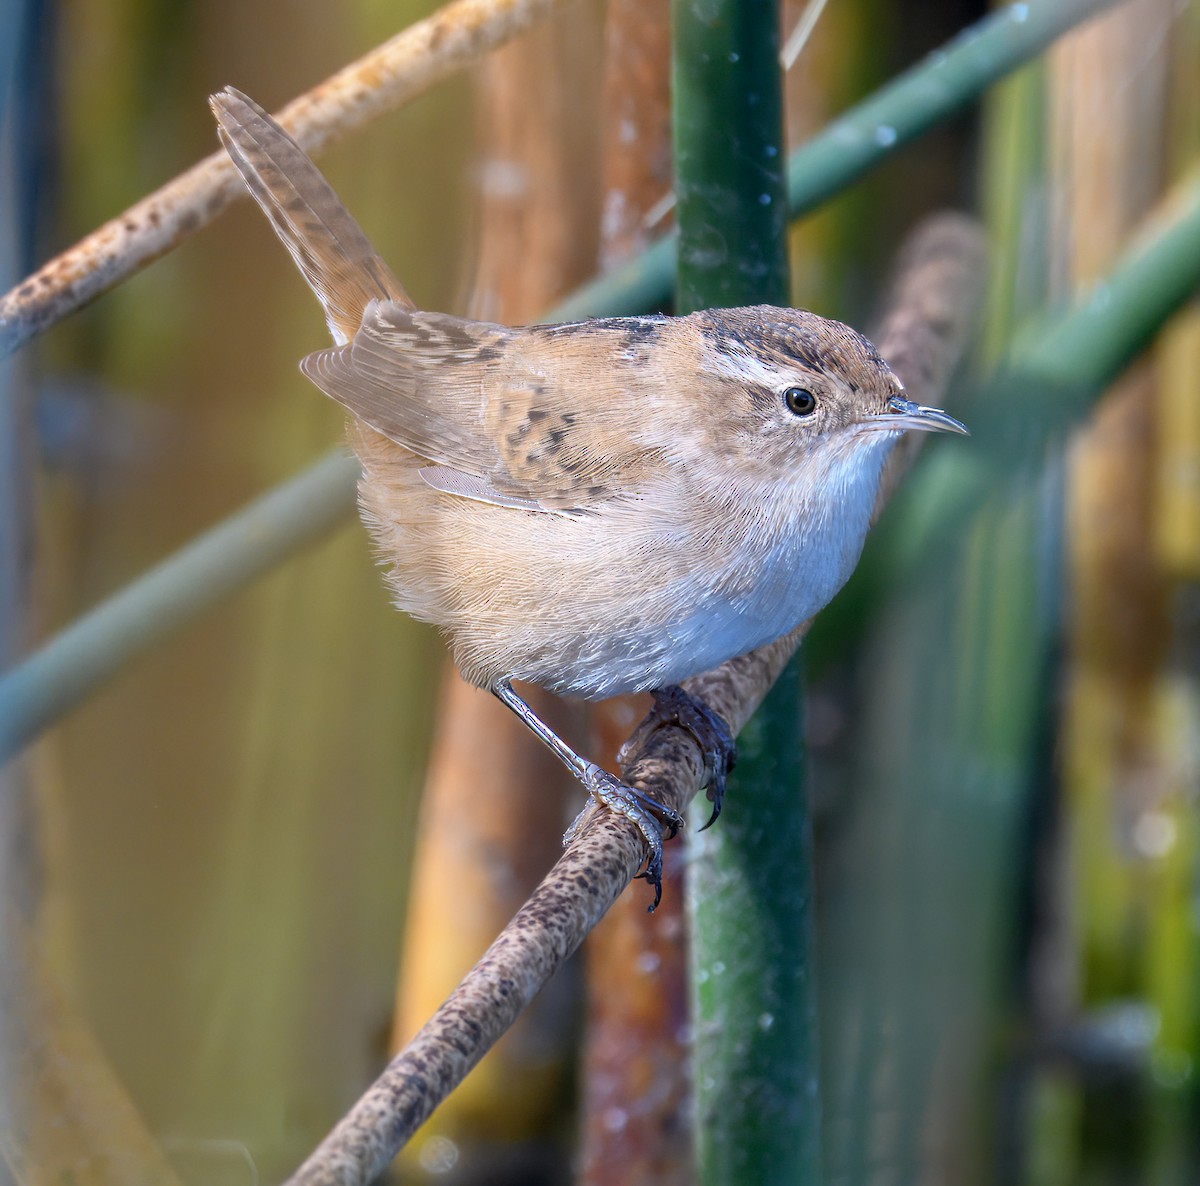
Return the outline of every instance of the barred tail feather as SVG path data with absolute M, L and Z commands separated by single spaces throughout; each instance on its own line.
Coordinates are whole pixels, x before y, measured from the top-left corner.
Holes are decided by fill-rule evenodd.
M 411 309 L 412 301 L 386 263 L 374 251 L 369 240 L 319 170 L 294 140 L 258 105 L 232 87 L 210 98 L 221 140 L 248 187 L 323 306 L 330 330 L 337 344 L 349 342 L 359 327 L 365 306 L 372 300 L 392 301 Z

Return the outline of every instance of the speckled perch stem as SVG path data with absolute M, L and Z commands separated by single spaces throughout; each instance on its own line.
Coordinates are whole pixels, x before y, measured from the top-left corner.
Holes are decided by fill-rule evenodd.
M 610 812 L 597 810 L 538 888 L 445 1003 L 384 1072 L 290 1180 L 291 1186 L 361 1186 L 378 1175 L 434 1109 L 474 1066 L 611 906 L 645 859 L 642 839 L 630 823 Z M 969 332 L 984 276 L 982 239 L 976 225 L 962 216 L 942 215 L 928 221 L 913 235 L 901 257 L 896 287 L 877 344 L 918 401 L 937 403 Z M 807 622 L 787 637 L 687 682 L 688 690 L 701 696 L 739 732 L 775 680 L 807 631 Z M 632 783 L 661 802 L 682 811 L 698 788 L 703 758 L 691 734 L 671 725 L 655 730 L 626 772 Z M 910 434 L 886 476 L 880 508 L 912 458 L 918 434 Z
M 11 353 L 45 329 L 125 279 L 204 226 L 246 192 L 225 151 L 218 150 L 51 260 L 0 299 L 0 356 Z M 284 107 L 277 118 L 309 154 L 317 155 L 324 147 L 397 107 L 524 30 L 550 11 L 555 0 L 454 0 L 423 21 L 414 24 Z

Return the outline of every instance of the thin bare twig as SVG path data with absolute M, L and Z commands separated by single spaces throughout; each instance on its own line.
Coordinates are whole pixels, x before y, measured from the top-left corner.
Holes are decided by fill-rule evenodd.
M 211 221 L 245 190 L 226 153 L 218 150 L 57 256 L 0 298 L 0 358 L 8 354 L 171 249 Z M 426 19 L 416 23 L 284 107 L 277 118 L 310 154 L 316 155 L 329 144 L 399 106 L 452 73 L 531 26 L 550 10 L 555 0 L 454 0 Z
M 294 1175 L 290 1186 L 361 1186 L 380 1173 L 403 1144 L 494 1043 L 613 903 L 646 858 L 642 839 L 630 823 L 614 813 L 598 809 L 534 893 L 450 997 Z M 878 344 L 912 392 L 921 400 L 938 400 L 968 335 L 984 272 L 980 231 L 965 217 L 945 215 L 927 223 L 911 238 Z M 686 684 L 739 731 L 791 657 L 809 627 L 806 623 L 781 640 L 690 681 Z M 665 726 L 654 732 L 625 772 L 632 783 L 660 802 L 681 811 L 697 790 L 703 771 L 703 759 L 692 735 L 676 726 Z M 888 469 L 880 507 L 913 455 L 910 448 Z
M 792 68 L 806 45 L 822 14 L 826 5 L 826 0 L 809 0 L 785 42 L 780 52 L 781 65 L 785 72 Z

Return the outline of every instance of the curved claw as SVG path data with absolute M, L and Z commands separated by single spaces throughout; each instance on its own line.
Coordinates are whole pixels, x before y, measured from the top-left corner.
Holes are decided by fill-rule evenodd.
M 714 794 L 712 788 L 710 788 L 709 797 L 713 805 L 709 818 L 698 830 L 700 832 L 706 830 L 714 824 L 721 813 L 724 788 L 722 784 L 722 786 L 720 794 Z
M 617 759 L 622 763 L 634 753 L 656 729 L 665 724 L 677 724 L 692 734 L 703 754 L 706 774 L 707 796 L 713 805 L 710 817 L 700 830 L 705 830 L 715 822 L 721 813 L 728 777 L 736 762 L 736 747 L 732 732 L 725 720 L 706 703 L 678 685 L 672 685 L 652 692 L 654 703 L 652 710 L 622 747 Z
M 647 908 L 647 913 L 654 913 L 662 898 L 663 859 L 661 848 L 656 852 L 652 852 L 648 857 L 645 867 L 635 875 L 634 879 L 646 879 L 654 890 L 654 900 Z
M 594 800 L 627 819 L 636 826 L 646 842 L 648 850 L 645 866 L 634 878 L 647 880 L 655 890 L 655 900 L 648 909 L 652 913 L 662 898 L 663 840 L 673 838 L 685 824 L 683 817 L 672 809 L 658 802 L 595 765 L 588 762 L 580 778 Z M 587 814 L 586 809 L 564 836 L 564 845 L 574 838 Z

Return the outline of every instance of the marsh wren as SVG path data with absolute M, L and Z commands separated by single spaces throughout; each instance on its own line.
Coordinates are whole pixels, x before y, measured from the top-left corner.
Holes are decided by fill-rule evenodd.
M 682 680 L 773 641 L 819 611 L 845 583 L 860 556 L 888 451 L 905 430 L 967 431 L 944 412 L 908 401 L 898 379 L 864 336 L 806 311 L 764 306 L 509 328 L 418 310 L 314 164 L 264 110 L 231 88 L 210 99 L 225 148 L 323 306 L 336 346 L 305 357 L 301 371 L 352 414 L 349 435 L 362 467 L 361 513 L 390 569 L 388 580 L 398 608 L 440 627 L 464 678 L 494 693 L 563 761 L 596 800 L 634 821 L 648 843 L 646 876 L 658 887 L 664 824 L 675 831 L 680 818 L 578 754 L 536 715 L 511 686 L 514 679 L 587 700 L 655 689 L 659 710 L 687 723 L 705 750 L 715 819 L 732 740 L 720 719 L 675 687 Z

